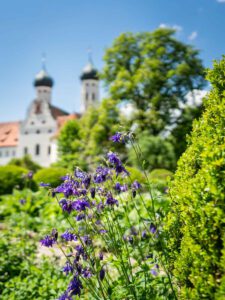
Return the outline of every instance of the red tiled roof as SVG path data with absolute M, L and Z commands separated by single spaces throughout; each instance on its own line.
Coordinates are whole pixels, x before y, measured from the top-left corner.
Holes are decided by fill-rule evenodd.
M 57 107 L 50 104 L 50 107 L 51 113 L 54 119 L 56 119 L 61 116 L 68 116 L 69 114 L 69 113 Z
M 0 123 L 0 147 L 14 147 L 18 145 L 19 133 L 20 122 L 8 122 L 6 123 Z

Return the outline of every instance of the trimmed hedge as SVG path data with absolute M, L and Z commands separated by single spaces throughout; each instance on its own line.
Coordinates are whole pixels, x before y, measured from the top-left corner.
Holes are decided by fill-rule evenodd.
M 17 166 L 12 165 L 9 165 L 5 166 L 0 166 L 0 195 L 8 194 L 12 193 L 13 189 L 16 188 L 20 189 L 24 188 L 26 184 L 26 180 L 24 179 L 23 175 L 25 175 L 29 172 L 27 169 Z M 31 181 L 32 185 L 33 188 L 34 186 L 34 185 L 33 181 Z
M 63 168 L 50 167 L 48 168 L 44 168 L 40 170 L 34 175 L 34 179 L 38 186 L 41 182 L 48 183 L 52 186 L 50 187 L 55 187 L 59 185 L 62 181 L 61 177 L 66 175 L 68 172 L 68 170 Z
M 174 283 L 177 287 L 178 299 L 225 299 L 225 182 L 225 57 L 219 62 L 215 62 L 213 70 L 208 71 L 208 77 L 213 87 L 204 103 L 205 109 L 202 118 L 194 123 L 193 131 L 190 138 L 188 148 L 179 161 L 175 179 L 171 186 L 170 193 L 172 199 L 171 210 L 166 221 L 165 233 L 168 235 L 169 259 L 169 267 L 174 277 Z
M 168 185 L 169 180 L 173 177 L 173 173 L 171 171 L 164 169 L 155 169 L 150 173 L 149 177 L 151 184 L 158 189 L 163 192 L 164 192 Z

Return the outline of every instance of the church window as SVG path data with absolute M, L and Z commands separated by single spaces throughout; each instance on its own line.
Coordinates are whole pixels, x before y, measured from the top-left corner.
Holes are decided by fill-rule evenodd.
M 85 96 L 87 102 L 88 98 L 88 93 L 86 93 L 86 98 Z
M 47 122 L 44 120 L 43 119 L 42 124 L 45 124 Z
M 2 152 L 0 150 L 0 158 L 2 156 Z
M 28 148 L 26 147 L 24 147 L 24 155 L 27 155 L 28 153 Z
M 92 93 L 92 100 L 95 100 L 95 93 Z
M 12 156 L 14 157 L 16 153 L 14 149 L 12 152 Z
M 36 133 L 39 134 L 40 134 L 40 130 L 37 130 Z
M 52 154 L 51 153 L 51 146 L 49 144 L 48 149 L 48 155 Z
M 90 86 L 88 85 L 90 84 L 86 83 L 86 87 Z
M 7 149 L 5 155 L 7 158 L 9 155 L 9 151 Z
M 36 156 L 40 155 L 40 145 L 38 144 L 36 144 L 35 151 L 35 155 L 38 155 Z
M 50 129 L 49 128 L 48 133 L 52 133 L 52 130 Z
M 25 131 L 24 134 L 27 135 L 28 133 L 28 131 Z
M 95 84 L 93 82 L 92 86 L 95 87 Z
M 34 122 L 32 120 L 31 125 L 34 125 Z

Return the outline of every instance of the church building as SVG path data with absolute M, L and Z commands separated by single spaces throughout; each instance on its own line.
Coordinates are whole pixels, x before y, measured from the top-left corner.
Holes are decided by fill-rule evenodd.
M 46 167 L 57 160 L 57 135 L 64 124 L 69 120 L 78 118 L 91 106 L 96 106 L 99 101 L 99 79 L 97 70 L 94 67 L 90 58 L 88 63 L 83 70 L 80 77 L 81 81 L 81 113 L 73 113 L 71 114 L 62 109 L 57 107 L 52 104 L 52 90 L 55 83 L 46 70 L 45 64 L 42 69 L 36 76 L 34 81 L 34 85 L 36 96 L 28 108 L 26 116 L 24 120 L 19 122 L 12 122 L 0 123 L 0 165 L 6 164 L 13 158 L 21 158 L 25 155 L 29 155 L 33 160 L 42 166 Z

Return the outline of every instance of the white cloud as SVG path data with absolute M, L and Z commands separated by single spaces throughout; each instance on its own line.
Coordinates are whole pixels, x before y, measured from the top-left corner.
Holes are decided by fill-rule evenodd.
M 196 39 L 198 35 L 197 31 L 193 31 L 188 37 L 189 40 L 192 41 Z
M 176 30 L 178 32 L 180 32 L 184 29 L 179 25 L 175 25 L 177 24 L 171 25 L 163 23 L 162 22 L 159 26 L 159 28 L 170 28 Z
M 217 0 L 218 3 L 225 3 L 225 0 Z

